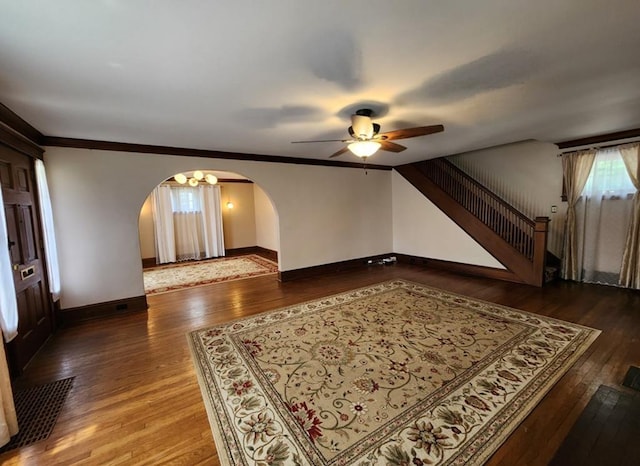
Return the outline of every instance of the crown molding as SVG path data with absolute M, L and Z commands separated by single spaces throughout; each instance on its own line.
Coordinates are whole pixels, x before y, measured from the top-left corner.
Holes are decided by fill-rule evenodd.
M 604 134 L 596 136 L 582 138 L 556 143 L 559 149 L 565 149 L 583 146 L 588 146 L 597 145 L 614 141 L 619 141 L 621 140 L 640 137 L 640 128 L 636 128 L 627 130 Z
M 30 124 L 2 103 L 0 103 L 0 122 L 19 134 L 25 137 L 37 145 L 41 145 L 43 134 Z
M 170 155 L 239 160 L 307 165 L 340 167 L 391 171 L 392 166 L 315 159 L 259 154 L 227 152 L 211 150 L 184 148 L 164 146 L 94 140 L 44 136 L 42 145 L 53 147 L 81 148 L 88 149 L 125 152 L 132 152 L 159 155 Z

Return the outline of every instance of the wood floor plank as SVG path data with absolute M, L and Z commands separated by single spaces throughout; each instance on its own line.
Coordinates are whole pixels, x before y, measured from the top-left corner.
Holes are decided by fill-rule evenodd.
M 50 438 L 34 445 L 0 455 L 0 463 L 10 465 L 95 464 L 204 464 L 217 466 L 219 462 L 188 349 L 186 334 L 190 331 L 395 278 L 401 278 L 496 303 L 601 329 L 602 334 L 488 461 L 488 466 L 547 465 L 600 384 L 619 387 L 629 365 L 640 365 L 640 347 L 638 340 L 640 325 L 640 292 L 558 281 L 541 288 L 457 275 L 412 265 L 396 264 L 367 268 L 283 283 L 271 276 L 222 283 L 148 297 L 149 311 L 88 322 L 59 330 L 34 359 L 15 386 L 25 387 L 75 375 L 76 380 Z

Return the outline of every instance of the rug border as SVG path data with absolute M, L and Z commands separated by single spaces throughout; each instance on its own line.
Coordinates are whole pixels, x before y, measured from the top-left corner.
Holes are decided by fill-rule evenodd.
M 232 459 L 229 454 L 225 451 L 226 447 L 226 442 L 221 429 L 217 422 L 216 412 L 210 401 L 209 393 L 207 389 L 208 386 L 199 364 L 196 364 L 198 354 L 194 339 L 191 336 L 193 332 L 189 332 L 186 336 L 187 337 L 190 353 L 195 371 L 197 380 L 207 415 L 212 435 L 217 456 L 220 462 L 221 466 L 233 466 Z M 222 445 L 222 450 L 225 454 L 221 454 L 220 445 Z
M 208 262 L 213 261 L 223 261 L 243 258 L 250 257 L 256 257 L 277 266 L 278 263 L 259 255 L 255 253 L 248 254 L 225 256 L 212 257 L 203 259 L 191 260 L 178 261 L 170 263 L 159 264 L 149 267 L 145 267 L 143 271 L 148 271 L 162 269 L 167 268 L 171 268 L 194 265 L 194 263 Z
M 602 331 L 594 328 L 582 326 L 568 321 L 564 321 L 591 330 L 591 332 L 585 340 L 581 342 L 571 356 L 566 359 L 559 370 L 554 371 L 552 375 L 544 382 L 542 389 L 536 390 L 534 395 L 524 402 L 518 413 L 501 428 L 502 439 L 497 439 L 493 437 L 483 444 L 482 449 L 477 454 L 477 462 L 464 464 L 476 464 L 480 466 L 490 459 L 498 450 L 501 445 L 507 441 L 512 434 L 546 396 L 557 383 L 568 373 L 571 368 L 580 358 L 584 356 L 587 350 L 600 335 Z
M 340 292 L 326 295 L 289 305 L 266 310 L 249 316 L 234 319 L 215 325 L 211 325 L 188 331 L 186 335 L 189 345 L 192 360 L 214 440 L 216 451 L 222 466 L 235 466 L 230 455 L 220 455 L 219 444 L 226 453 L 226 441 L 218 424 L 216 413 L 210 402 L 208 387 L 197 357 L 199 353 L 196 347 L 195 334 L 204 330 L 222 326 L 226 326 L 287 310 L 330 297 L 336 297 L 387 284 L 396 284 L 400 287 L 407 286 L 416 286 L 447 294 L 451 296 L 479 302 L 483 304 L 536 317 L 559 323 L 568 323 L 579 328 L 590 332 L 582 342 L 578 343 L 572 354 L 563 361 L 560 370 L 556 370 L 544 382 L 541 389 L 535 391 L 533 396 L 524 401 L 518 412 L 501 427 L 499 438 L 493 436 L 483 443 L 481 447 L 464 465 L 482 465 L 490 458 L 528 416 L 556 384 L 585 353 L 603 331 L 576 323 L 492 302 L 440 288 L 404 279 L 398 278 L 374 283 Z M 445 464 L 453 464 L 460 456 L 455 456 L 450 458 Z
M 145 296 L 152 296 L 194 288 L 220 283 L 236 281 L 252 278 L 273 275 L 279 273 L 278 267 L 277 263 L 256 254 L 249 254 L 241 256 L 222 256 L 222 257 L 206 259 L 197 261 L 198 263 L 216 260 L 228 260 L 239 259 L 248 257 L 257 258 L 273 265 L 276 269 L 275 271 L 263 273 L 262 272 L 247 276 L 228 279 L 214 280 L 203 283 L 199 283 L 172 289 L 166 289 L 162 291 L 145 291 Z M 194 265 L 194 263 L 174 263 L 167 265 L 161 265 L 143 270 L 143 276 L 145 271 L 158 270 Z

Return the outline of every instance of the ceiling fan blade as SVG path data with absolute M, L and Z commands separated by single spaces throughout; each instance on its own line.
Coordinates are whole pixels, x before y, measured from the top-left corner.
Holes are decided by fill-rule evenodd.
M 407 149 L 403 146 L 386 140 L 382 140 L 378 141 L 381 145 L 380 149 L 382 150 L 399 153 Z
M 318 140 L 298 141 L 293 141 L 290 143 L 310 143 L 329 142 L 347 142 L 346 140 L 342 139 L 334 139 L 330 140 Z
M 344 147 L 330 156 L 329 158 L 333 158 L 341 155 L 349 150 L 347 147 Z
M 427 135 L 444 131 L 444 125 L 432 125 L 428 126 L 409 128 L 401 129 L 393 131 L 386 132 L 379 135 L 382 138 L 388 140 L 392 140 L 410 138 Z

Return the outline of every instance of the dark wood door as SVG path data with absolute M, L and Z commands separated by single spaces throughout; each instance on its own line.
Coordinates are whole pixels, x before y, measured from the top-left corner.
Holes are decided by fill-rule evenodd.
M 12 266 L 18 306 L 18 335 L 9 343 L 7 348 L 10 367 L 13 375 L 19 374 L 53 332 L 53 322 L 41 239 L 33 159 L 0 144 L 0 175 L 9 242 L 8 246 Z

